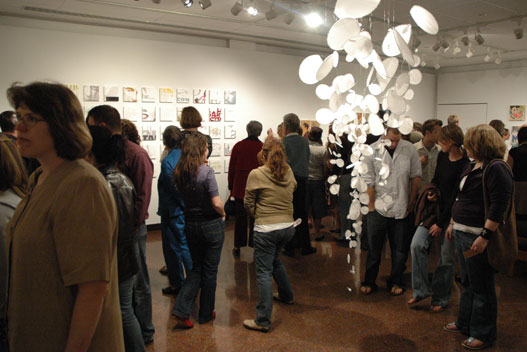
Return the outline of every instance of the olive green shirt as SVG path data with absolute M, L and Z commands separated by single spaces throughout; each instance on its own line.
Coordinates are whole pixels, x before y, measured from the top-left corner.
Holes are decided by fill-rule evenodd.
M 107 352 L 124 351 L 122 326 L 119 302 L 116 253 L 117 243 L 117 218 L 115 205 L 109 187 L 103 176 L 92 166 L 83 160 L 64 162 L 51 172 L 40 185 L 35 186 L 42 170 L 37 169 L 31 179 L 29 192 L 19 205 L 7 227 L 7 239 L 10 250 L 8 313 L 8 338 L 11 351 L 64 351 L 68 337 L 78 284 L 101 280 L 109 283 L 100 318 L 88 351 Z

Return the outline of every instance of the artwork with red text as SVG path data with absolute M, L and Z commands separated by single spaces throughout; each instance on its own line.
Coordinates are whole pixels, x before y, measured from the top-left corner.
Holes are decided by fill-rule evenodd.
M 207 90 L 203 89 L 194 89 L 193 94 L 193 102 L 196 104 L 205 104 L 207 101 Z
M 223 119 L 223 109 L 221 108 L 210 108 L 209 111 L 209 121 L 212 122 L 221 122 Z

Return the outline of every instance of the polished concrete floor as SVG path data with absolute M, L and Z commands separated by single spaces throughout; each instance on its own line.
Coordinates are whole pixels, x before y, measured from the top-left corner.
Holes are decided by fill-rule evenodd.
M 153 295 L 153 317 L 156 330 L 154 343 L 148 347 L 148 352 L 183 351 L 386 351 L 467 351 L 460 346 L 464 336 L 443 331 L 441 326 L 456 319 L 461 286 L 455 285 L 450 306 L 441 313 L 428 312 L 428 299 L 411 308 L 406 303 L 411 295 L 410 290 L 398 297 L 391 297 L 385 288 L 386 275 L 389 271 L 389 253 L 384 255 L 378 284 L 380 289 L 368 297 L 358 294 L 360 268 L 365 259 L 365 253 L 355 252 L 336 243 L 327 231 L 325 241 L 312 243 L 319 249 L 316 254 L 304 257 L 299 254 L 294 258 L 282 256 L 282 260 L 289 274 L 295 296 L 295 304 L 291 306 L 274 303 L 272 330 L 267 334 L 246 330 L 242 325 L 243 320 L 255 317 L 257 291 L 252 248 L 242 248 L 240 258 L 234 258 L 231 252 L 233 245 L 233 223 L 228 223 L 219 271 L 216 295 L 216 321 L 201 325 L 196 323 L 196 311 L 191 319 L 196 325 L 191 330 L 173 330 L 174 322 L 170 314 L 174 298 L 161 294 L 161 288 L 167 286 L 167 278 L 159 273 L 158 269 L 164 264 L 159 231 L 150 231 L 147 246 L 147 256 Z M 499 302 L 498 341 L 489 351 L 527 351 L 527 281 L 525 263 L 518 263 L 515 277 L 496 276 L 496 283 Z M 410 276 L 408 272 L 406 279 L 409 285 Z

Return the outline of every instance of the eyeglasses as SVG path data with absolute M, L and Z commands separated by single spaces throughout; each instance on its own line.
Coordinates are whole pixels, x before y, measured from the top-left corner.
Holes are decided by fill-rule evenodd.
M 32 114 L 28 114 L 21 116 L 17 116 L 18 120 L 18 123 L 22 122 L 26 128 L 30 129 L 34 127 L 38 122 L 42 122 L 46 120 L 42 119 L 40 119 L 36 117 Z

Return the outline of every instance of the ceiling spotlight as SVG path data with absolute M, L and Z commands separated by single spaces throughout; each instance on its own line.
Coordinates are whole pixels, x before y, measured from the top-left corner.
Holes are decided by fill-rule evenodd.
M 242 6 L 241 2 L 236 2 L 231 9 L 231 13 L 235 16 L 237 16 L 243 9 L 243 4 Z
M 470 42 L 470 40 L 467 34 L 467 31 L 465 31 L 464 35 L 461 40 L 461 42 L 462 42 L 464 46 L 468 46 Z
M 255 16 L 258 14 L 258 10 L 255 6 L 254 3 L 252 3 L 248 6 L 247 11 L 249 14 L 250 15 L 254 17 Z
M 461 48 L 459 47 L 459 43 L 457 40 L 455 43 L 455 46 L 453 50 L 453 55 L 456 55 L 461 52 Z
M 193 2 L 193 0 L 181 0 L 182 4 L 186 7 L 188 7 L 192 6 Z
M 502 63 L 502 55 L 501 51 L 498 51 L 498 55 L 496 59 L 495 58 L 495 63 L 499 65 L 500 64 Z
M 278 14 L 272 7 L 270 10 L 265 13 L 265 16 L 268 21 L 269 21 L 277 17 L 278 15 Z
M 441 66 L 440 65 L 438 62 L 434 65 L 434 68 L 437 70 L 439 70 Z
M 487 62 L 491 61 L 492 57 L 491 50 L 490 52 L 490 47 L 487 47 L 487 54 L 484 58 L 484 61 Z
M 161 0 L 152 0 L 152 2 L 156 4 L 160 4 Z
M 436 52 L 441 48 L 441 45 L 439 41 L 437 41 L 432 48 L 433 51 Z
M 466 55 L 467 58 L 471 58 L 473 55 L 472 47 L 471 46 L 471 42 L 468 47 L 468 49 Z
M 414 49 L 414 50 L 418 48 L 420 46 L 421 42 L 416 36 L 414 36 L 412 41 L 412 45 Z
M 292 12 L 288 12 L 286 16 L 284 18 L 284 22 L 288 25 L 290 25 L 293 21 L 295 18 L 295 14 Z
M 204 10 L 211 6 L 212 5 L 211 0 L 199 0 L 200 7 Z
M 308 26 L 312 28 L 315 28 L 319 26 L 323 23 L 323 20 L 321 16 L 316 12 L 312 12 L 304 16 L 304 18 Z
M 482 36 L 480 32 L 479 27 L 477 31 L 475 34 L 474 38 L 479 45 L 482 45 L 485 41 L 485 40 Z
M 521 27 L 517 27 L 519 28 L 514 29 L 514 34 L 516 39 L 522 39 L 524 34 L 523 28 Z

